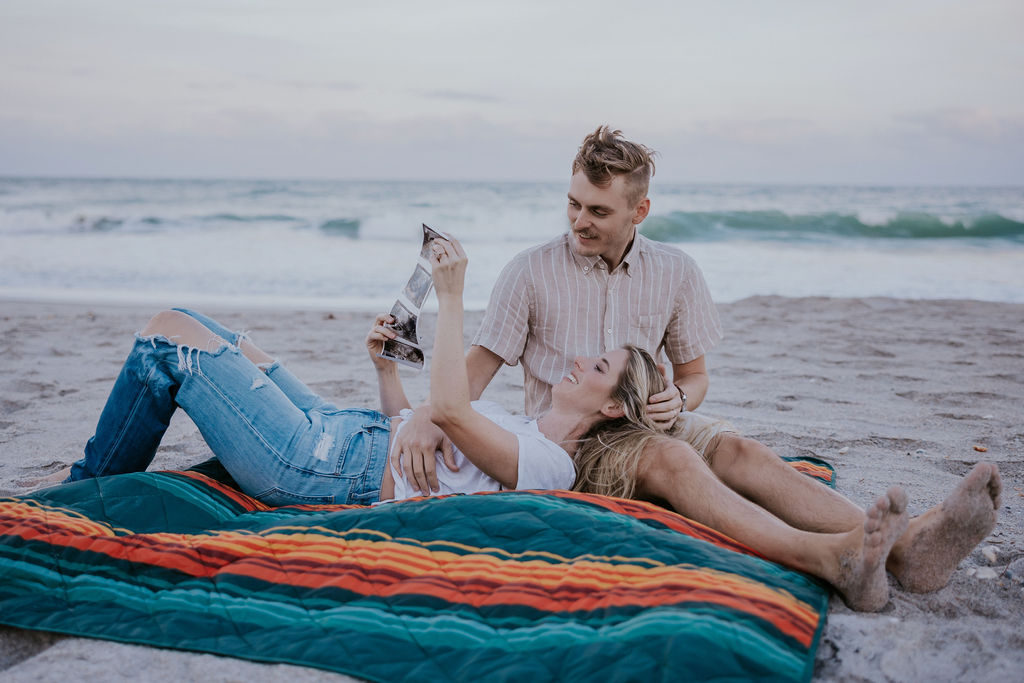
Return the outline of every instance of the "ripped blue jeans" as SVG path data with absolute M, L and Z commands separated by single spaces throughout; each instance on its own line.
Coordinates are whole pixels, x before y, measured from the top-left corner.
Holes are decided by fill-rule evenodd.
M 84 458 L 74 463 L 68 481 L 145 470 L 151 462 L 174 411 L 180 406 L 195 422 L 207 444 L 244 492 L 270 505 L 305 503 L 367 504 L 378 501 L 390 437 L 389 418 L 374 409 L 340 409 L 322 399 L 276 361 L 265 372 L 245 357 L 237 347 L 242 333 L 234 333 L 206 316 L 179 308 L 229 343 L 213 352 L 178 345 L 163 336 L 138 336 L 109 396 L 93 437 L 86 444 Z

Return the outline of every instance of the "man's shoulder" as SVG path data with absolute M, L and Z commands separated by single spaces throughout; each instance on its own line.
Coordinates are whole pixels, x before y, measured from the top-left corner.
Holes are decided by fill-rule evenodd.
M 696 267 L 696 261 L 679 247 L 650 239 L 638 233 L 637 236 L 637 241 L 639 248 L 639 254 L 653 260 L 668 260 L 683 264 L 686 266 Z

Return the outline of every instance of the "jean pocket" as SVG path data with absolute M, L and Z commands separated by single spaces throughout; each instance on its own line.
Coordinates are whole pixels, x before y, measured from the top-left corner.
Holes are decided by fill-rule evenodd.
M 290 492 L 279 487 L 275 487 L 265 492 L 254 496 L 258 500 L 271 507 L 277 507 L 289 505 L 298 505 L 303 504 L 307 505 L 334 504 L 336 497 L 334 494 L 313 495 L 307 495 Z
M 349 433 L 338 454 L 336 472 L 338 476 L 346 478 L 359 478 L 364 476 L 375 456 L 380 452 L 386 453 L 387 441 L 390 435 L 389 431 L 379 425 L 371 424 Z

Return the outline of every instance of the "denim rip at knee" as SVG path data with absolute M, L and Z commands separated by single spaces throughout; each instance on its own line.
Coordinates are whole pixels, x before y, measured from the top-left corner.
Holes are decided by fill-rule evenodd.
M 276 362 L 265 373 L 246 359 L 235 345 L 241 337 L 205 317 L 185 310 L 230 342 L 211 352 L 178 345 L 162 336 L 138 337 L 109 397 L 94 435 L 86 446 L 85 457 L 74 465 L 69 480 L 143 470 L 150 464 L 172 414 L 179 405 L 191 416 L 208 444 L 244 491 L 273 505 L 296 503 L 369 503 L 377 500 L 386 460 L 389 437 L 389 419 L 377 411 L 363 409 L 341 410 L 323 400 Z

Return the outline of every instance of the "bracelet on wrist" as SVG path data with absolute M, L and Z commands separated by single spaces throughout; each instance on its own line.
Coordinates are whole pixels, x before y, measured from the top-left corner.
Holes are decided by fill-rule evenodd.
M 680 410 L 680 414 L 686 411 L 687 403 L 687 396 L 684 390 L 678 385 L 674 385 L 677 389 L 679 393 L 682 404 Z

